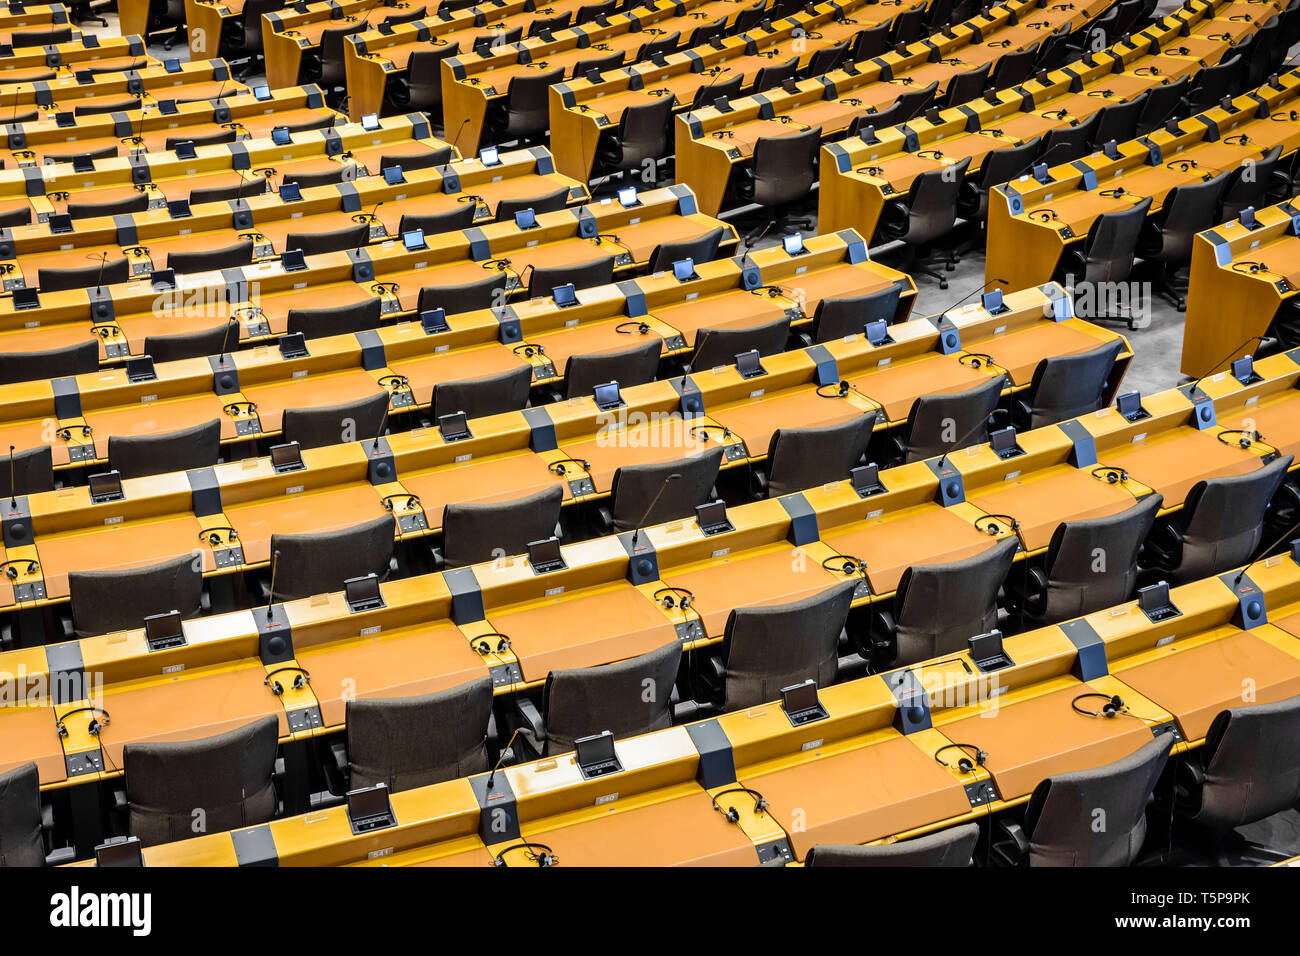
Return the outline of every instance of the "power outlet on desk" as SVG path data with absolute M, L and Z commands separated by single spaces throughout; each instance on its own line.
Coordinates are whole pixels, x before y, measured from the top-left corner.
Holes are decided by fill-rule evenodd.
M 68 778 L 88 776 L 90 774 L 103 772 L 105 768 L 102 752 L 97 750 L 65 755 L 65 765 Z
M 540 382 L 550 380 L 557 377 L 556 369 L 553 363 L 547 363 L 535 365 L 533 369 L 533 378 L 535 382 Z
M 237 436 L 242 436 L 260 435 L 262 431 L 260 419 L 257 415 L 235 421 Z
M 748 453 L 744 441 L 740 441 L 726 446 L 724 456 L 727 462 L 731 462 L 748 459 Z
M 589 477 L 581 477 L 570 481 L 569 485 L 571 493 L 574 497 L 578 497 L 595 493 L 594 481 Z
M 251 338 L 260 337 L 266 337 L 271 335 L 271 329 L 268 321 L 263 317 L 258 316 L 250 319 L 245 322 L 245 329 L 247 337 Z
M 1175 720 L 1170 720 L 1152 726 L 1151 730 L 1154 738 L 1159 738 L 1164 735 L 1170 735 L 1175 744 L 1183 742 L 1183 738 Z
M 25 280 L 20 276 L 13 278 L 5 278 L 3 284 L 3 290 L 7 292 L 16 289 L 21 289 L 25 288 Z
M 128 345 L 124 343 L 109 343 L 105 345 L 105 355 L 109 358 L 119 358 L 128 356 L 130 354 Z
M 676 633 L 680 641 L 684 643 L 701 640 L 706 636 L 701 623 L 697 620 L 678 622 L 675 626 Z
M 632 253 L 624 252 L 616 255 L 614 263 L 615 267 L 623 267 L 632 265 L 636 262 L 631 254 Z
M 419 512 L 406 514 L 399 517 L 399 530 L 403 533 L 428 530 L 427 521 L 423 512 Z
M 785 317 L 793 322 L 805 320 L 806 316 L 803 310 L 800 306 L 796 305 L 785 310 Z
M 12 588 L 17 602 L 26 602 L 46 599 L 46 590 L 43 580 L 16 585 Z
M 318 706 L 309 706 L 288 711 L 286 715 L 291 733 L 297 733 L 322 727 L 324 723 Z
M 214 565 L 219 569 L 241 566 L 244 562 L 244 557 L 241 545 L 213 550 Z
M 508 686 L 524 682 L 521 667 L 517 662 L 498 664 L 490 668 L 489 673 L 494 687 Z
M 686 342 L 683 335 L 674 335 L 664 340 L 664 349 L 669 352 L 681 350 L 686 348 Z
M 385 297 L 381 301 L 381 315 L 386 315 L 396 313 L 401 311 L 401 304 L 398 299 Z
M 869 582 L 864 579 L 860 579 L 855 585 L 852 599 L 857 600 L 869 597 L 872 593 L 870 587 Z
M 756 849 L 758 855 L 760 866 L 783 866 L 794 861 L 794 857 L 787 839 L 783 837 L 777 840 L 760 845 Z
M 75 463 L 79 463 L 94 460 L 96 456 L 95 448 L 93 444 L 69 446 L 68 450 L 70 462 Z
M 1000 799 L 995 782 L 991 778 L 967 783 L 964 788 L 971 807 L 976 808 L 995 802 Z
M 391 392 L 390 404 L 393 409 L 398 409 L 415 406 L 415 399 L 413 393 L 409 390 Z

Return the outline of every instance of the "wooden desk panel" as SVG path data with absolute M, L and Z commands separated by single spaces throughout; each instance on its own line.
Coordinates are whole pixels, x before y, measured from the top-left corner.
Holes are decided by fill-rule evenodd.
M 651 308 L 650 313 L 653 317 L 682 332 L 688 343 L 694 343 L 700 328 L 747 328 L 770 323 L 783 317 L 787 308 L 782 299 L 769 297 L 766 293 L 758 294 L 744 290 L 737 290 L 707 298 L 708 309 L 702 309 L 698 300 L 679 304 Z
M 825 757 L 814 751 L 813 758 L 800 765 L 761 774 L 738 773 L 743 784 L 763 794 L 775 819 L 790 833 L 796 857 L 802 860 L 815 844 L 860 844 L 970 812 L 971 808 L 961 783 L 912 742 L 901 736 Z
M 215 419 L 221 422 L 222 440 L 233 440 L 236 436 L 236 421 L 222 411 L 226 398 L 210 394 L 186 398 L 91 410 L 85 413 L 84 419 L 93 430 L 97 458 L 104 459 L 108 453 L 108 440 L 111 435 L 120 437 L 154 435 L 193 427 Z
M 283 427 L 283 411 L 288 408 L 319 408 L 354 402 L 385 391 L 377 382 L 372 374 L 360 368 L 319 375 L 272 384 L 247 386 L 242 391 L 246 399 L 255 403 L 263 432 L 278 432 Z M 371 437 L 358 434 L 354 438 Z
M 1064 357 L 1087 351 L 1103 345 L 1104 341 L 1085 329 L 1072 327 L 1069 323 L 1039 323 L 1025 328 L 963 342 L 964 348 L 971 352 L 982 352 L 992 356 L 995 363 L 1009 372 L 1016 386 L 1028 385 L 1039 362 L 1048 357 Z
M 491 343 L 479 347 L 455 349 L 418 358 L 391 357 L 389 366 L 393 372 L 407 378 L 416 402 L 428 406 L 433 400 L 434 389 L 438 384 L 492 377 L 529 363 L 505 344 Z M 418 297 L 418 289 L 412 295 Z
M 810 384 L 804 389 L 792 392 L 779 392 L 731 405 L 709 410 L 711 417 L 744 439 L 750 458 L 766 456 L 773 435 L 780 428 L 803 428 L 824 427 L 844 423 L 865 413 L 846 399 L 821 397 L 817 394 L 814 385 Z
M 67 775 L 62 742 L 57 732 L 54 708 L 45 706 L 11 706 L 0 708 L 0 734 L 5 742 L 0 752 L 0 773 L 5 773 L 31 762 L 36 762 L 41 786 L 66 780 Z
M 337 727 L 344 724 L 347 699 L 400 698 L 431 694 L 452 688 L 486 675 L 484 660 L 470 646 L 464 635 L 450 623 L 431 623 L 428 627 L 409 628 L 305 648 L 297 652 L 296 660 L 311 676 L 311 689 L 320 705 L 324 727 Z
M 672 461 L 708 451 L 711 447 L 707 441 L 691 438 L 688 429 L 692 426 L 674 418 L 660 427 L 654 424 L 618 431 L 611 430 L 587 441 L 561 443 L 566 456 L 590 462 L 589 473 L 598 491 L 611 491 L 614 475 L 619 467 Z
M 58 534 L 36 535 L 36 545 L 49 599 L 60 599 L 69 597 L 68 574 L 72 572 L 118 570 L 139 567 L 190 554 L 201 554 L 205 572 L 214 569 L 210 552 L 199 543 L 201 525 L 192 514 L 163 519 L 125 522 Z M 104 517 L 113 515 L 113 504 L 102 505 Z
M 1176 507 L 1182 504 L 1191 488 L 1201 480 L 1248 473 L 1262 466 L 1258 454 L 1220 441 L 1213 431 L 1197 431 L 1189 426 L 1174 432 L 1156 435 L 1149 441 L 1134 442 L 1127 448 L 1115 448 L 1098 452 L 1107 465 L 1127 470 L 1132 477 L 1162 494 L 1165 500 L 1165 507 Z
M 1203 738 L 1220 710 L 1256 703 L 1271 703 L 1300 694 L 1300 657 L 1289 655 L 1249 632 L 1238 632 L 1204 643 L 1183 647 L 1176 643 L 1163 648 L 1159 659 L 1131 666 L 1118 662 L 1111 667 L 1114 675 L 1177 718 L 1185 739 L 1193 741 Z M 1300 655 L 1300 641 L 1296 641 L 1296 652 Z M 1300 619 L 1291 618 L 1292 627 Z
M 888 514 L 856 523 L 847 531 L 823 529 L 822 540 L 837 552 L 864 560 L 868 565 L 867 576 L 874 594 L 883 594 L 895 591 L 903 573 L 910 566 L 952 562 L 979 554 L 997 543 L 993 537 L 977 529 L 968 521 L 936 503 L 892 515 Z
M 550 671 L 607 664 L 648 653 L 679 640 L 674 628 L 658 606 L 630 584 L 621 582 L 611 586 L 579 591 L 551 598 L 544 604 L 488 611 L 488 620 L 495 629 L 511 638 L 511 649 L 519 660 L 525 681 L 542 681 Z
M 128 743 L 189 741 L 226 732 L 267 716 L 275 716 L 279 722 L 279 735 L 284 738 L 289 732 L 287 717 L 279 699 L 264 683 L 266 670 L 257 660 L 251 660 L 231 667 L 213 668 L 204 673 L 189 671 L 167 678 L 153 679 L 118 688 L 106 687 L 102 706 L 111 713 L 112 723 L 101 733 L 100 744 L 108 757 L 108 770 L 123 769 L 123 746 Z
M 401 472 L 398 477 L 403 487 L 419 498 L 430 529 L 440 529 L 443 524 L 443 508 L 447 503 L 478 504 L 513 500 L 531 495 L 557 484 L 563 488 L 565 499 L 572 498 L 567 481 L 549 470 L 546 460 L 528 449 L 480 458 L 417 472 Z
M 588 322 L 569 328 L 563 328 L 540 334 L 531 334 L 527 336 L 529 342 L 544 347 L 546 356 L 553 361 L 558 373 L 563 374 L 568 359 L 575 355 L 589 355 L 620 351 L 640 345 L 652 338 L 660 341 L 662 350 L 662 338 L 653 328 L 642 335 L 633 328 L 621 333 L 615 328 L 622 323 L 639 321 L 620 316 L 608 321 Z
M 302 492 L 282 497 L 226 506 L 225 513 L 232 526 L 238 530 L 246 564 L 256 564 L 268 561 L 270 557 L 270 538 L 273 533 L 316 533 L 337 530 L 389 514 L 383 507 L 379 494 L 370 484 L 354 483 L 320 491 Z M 281 476 L 288 487 L 295 479 L 294 472 Z M 197 523 L 193 540 L 197 542 Z
M 1116 514 L 1136 504 L 1136 498 L 1120 484 L 1111 484 L 1092 475 L 1090 468 L 1076 469 L 1066 465 L 1035 471 L 1016 479 L 967 491 L 967 500 L 987 513 L 1009 515 L 1020 521 L 1020 535 L 1030 551 L 1048 547 L 1057 526 L 1063 522 L 1098 518 Z M 1008 463 L 1008 469 L 1015 470 L 1013 461 Z
M 974 369 L 957 361 L 957 355 L 943 355 L 936 352 L 919 359 L 907 360 L 848 377 L 850 384 L 872 400 L 883 406 L 888 421 L 897 422 L 906 419 L 915 400 L 921 395 L 938 395 L 970 389 L 987 381 L 990 373 L 984 369 Z
M 1280 454 L 1300 455 L 1300 416 L 1292 399 L 1296 397 L 1294 392 L 1287 392 L 1271 398 L 1267 397 L 1241 411 L 1223 412 L 1219 420 L 1222 426 L 1233 429 L 1253 430 L 1259 435 L 1259 440 L 1277 449 Z
M 1089 684 L 1072 683 L 1059 689 L 1010 703 L 1003 701 L 996 710 L 952 720 L 936 719 L 936 728 L 951 740 L 971 743 L 988 752 L 985 767 L 992 773 L 999 792 L 1004 801 L 1027 797 L 1040 781 L 1055 774 L 1096 768 L 1128 756 L 1153 739 L 1145 720 L 1123 715 L 1112 719 L 1088 717 L 1072 711 L 1070 701 L 1079 694 L 1095 691 Z M 1084 703 L 1101 703 L 1094 699 Z

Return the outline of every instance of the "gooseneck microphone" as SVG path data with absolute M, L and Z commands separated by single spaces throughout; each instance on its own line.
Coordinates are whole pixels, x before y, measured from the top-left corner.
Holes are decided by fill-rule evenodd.
M 633 533 L 631 540 L 631 548 L 635 551 L 639 537 L 640 530 L 647 520 L 670 483 L 682 477 L 680 473 L 675 472 L 668 475 L 647 508 Z

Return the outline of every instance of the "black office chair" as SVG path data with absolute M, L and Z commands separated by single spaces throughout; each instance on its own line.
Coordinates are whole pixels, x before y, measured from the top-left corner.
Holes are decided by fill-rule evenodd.
M 896 45 L 900 43 L 912 43 L 920 39 L 925 33 L 925 26 L 926 10 L 922 7 L 905 11 L 894 18 L 890 38 L 891 45 Z
M 1245 842 L 1231 831 L 1296 807 L 1300 797 L 1300 759 L 1294 743 L 1300 736 L 1300 696 L 1279 701 L 1227 709 L 1218 713 L 1207 732 L 1204 746 L 1184 756 L 1175 771 L 1175 813 L 1211 834 L 1222 850 L 1225 836 L 1232 836 L 1239 852 L 1244 849 L 1248 859 L 1276 862 L 1291 857 L 1292 853 L 1274 853 Z
M 741 11 L 733 25 L 731 33 L 738 36 L 745 33 L 758 26 L 763 20 L 769 16 L 766 0 L 760 0 L 752 6 Z
M 726 18 L 722 17 L 711 23 L 701 25 L 692 30 L 686 44 L 689 49 L 710 44 L 724 36 L 726 32 Z
M 188 839 L 202 833 L 212 833 L 264 823 L 275 817 L 280 809 L 274 782 L 280 721 L 274 716 L 267 716 L 223 734 L 182 742 L 127 743 L 123 749 L 125 800 L 129 813 L 129 832 L 147 846 Z M 195 830 L 195 808 L 204 810 L 203 828 Z
M 1033 75 L 1041 44 L 1037 43 L 1023 50 L 1006 53 L 998 59 L 991 73 L 988 88 L 995 91 L 1007 90 L 1026 81 Z
M 80 202 L 68 202 L 66 209 L 67 215 L 74 220 L 115 216 L 145 211 L 148 207 L 149 199 L 147 193 L 141 192 L 123 199 L 100 203 Z
M 716 367 L 735 364 L 735 356 L 749 351 L 758 350 L 761 356 L 778 354 L 783 351 L 789 335 L 790 321 L 787 316 L 769 323 L 745 328 L 701 328 L 696 331 L 694 350 L 690 363 L 692 368 L 701 371 Z
M 906 246 L 905 271 L 929 276 L 937 280 L 941 289 L 946 289 L 948 285 L 946 277 L 928 266 L 941 262 L 947 271 L 955 269 L 955 256 L 941 252 L 937 260 L 931 252 L 933 243 L 949 233 L 955 225 L 957 202 L 970 161 L 968 157 L 945 169 L 922 173 L 913 180 L 906 201 L 889 201 L 883 207 L 878 229 L 883 239 L 902 241 Z
M 569 399 L 592 394 L 596 386 L 616 380 L 623 389 L 655 380 L 661 354 L 662 339 L 653 335 L 648 340 L 619 351 L 573 355 L 567 359 L 564 372 L 565 382 L 563 397 Z
M 130 263 L 124 256 L 106 261 L 103 265 L 68 268 L 37 268 L 37 285 L 42 293 L 71 289 L 89 289 L 111 285 L 128 281 L 130 277 Z
M 97 371 L 99 367 L 99 347 L 96 339 L 70 346 L 46 351 L 21 353 L 0 353 L 0 384 L 65 377 Z
M 427 6 L 420 6 L 399 14 L 390 14 L 384 17 L 380 24 L 380 28 L 415 22 L 424 19 L 427 14 Z
M 1004 376 L 995 376 L 971 388 L 960 391 L 918 397 L 911 406 L 905 428 L 907 435 L 898 437 L 894 442 L 896 456 L 907 462 L 913 462 L 988 441 L 988 434 L 977 426 L 982 421 L 987 421 L 997 407 L 1006 381 Z M 958 440 L 968 435 L 960 446 L 954 447 L 954 434 Z
M 365 522 L 333 531 L 296 534 L 272 534 L 269 550 L 274 557 L 274 585 L 262 584 L 263 599 L 273 602 L 284 602 L 342 590 L 346 580 L 374 573 L 381 578 L 386 577 L 392 568 L 396 522 L 392 515 L 385 515 Z
M 515 704 L 524 732 L 521 736 L 538 753 L 550 757 L 572 751 L 576 740 L 609 730 L 618 739 L 640 735 L 671 726 L 674 687 L 682 655 L 680 642 L 675 640 L 661 648 L 615 663 L 584 668 L 553 670 L 547 676 L 541 712 L 520 694 Z
M 350 174 L 350 168 L 342 163 L 333 164 L 332 168 L 318 172 L 309 173 L 290 170 L 285 172 L 282 178 L 282 185 L 297 184 L 300 189 L 310 189 L 316 187 L 328 185 L 335 185 L 346 181 Z
M 472 41 L 471 48 L 475 54 L 481 57 L 487 57 L 503 50 L 508 46 L 522 42 L 523 27 L 519 26 L 506 30 L 495 29 L 488 33 L 477 36 Z
M 1137 582 L 1139 552 L 1163 504 L 1162 495 L 1150 494 L 1119 513 L 1105 517 L 1062 522 L 1055 530 L 1041 566 L 1028 566 L 1024 576 L 1012 573 L 1006 583 L 1008 603 L 1032 619 L 1034 627 L 1051 625 L 1109 607 L 1120 605 L 1131 599 Z
M 778 428 L 770 438 L 765 465 L 754 468 L 753 475 L 761 494 L 774 498 L 848 478 L 850 470 L 862 461 L 878 415 L 873 409 L 839 424 L 817 427 Z
M 584 78 L 593 73 L 600 75 L 619 68 L 624 62 L 624 53 L 620 51 L 615 51 L 611 53 L 604 54 L 581 60 L 574 63 L 571 74 L 573 78 Z
M 0 774 L 0 867 L 36 867 L 60 865 L 73 862 L 76 851 L 70 847 L 53 850 L 47 849 L 54 822 L 52 808 L 47 812 L 41 801 L 38 769 L 36 763 L 29 763 Z
M 780 85 L 788 80 L 795 78 L 798 71 L 798 58 L 797 56 L 780 63 L 760 68 L 750 89 L 750 95 L 761 93 Z
M 369 241 L 370 223 L 366 221 L 342 229 L 326 232 L 298 233 L 287 233 L 283 251 L 299 250 L 308 255 L 355 249 L 367 245 Z
M 253 258 L 254 242 L 250 239 L 227 247 L 197 251 L 169 251 L 167 255 L 166 268 L 181 273 L 208 272 L 251 265 Z
M 1094 219 L 1083 242 L 1069 247 L 1062 254 L 1056 269 L 1057 274 L 1076 285 L 1126 281 L 1132 272 L 1138 239 L 1152 203 L 1152 197 L 1147 197 L 1125 210 L 1105 213 Z M 1092 318 L 1125 321 L 1131 329 L 1138 327 L 1138 318 L 1132 313 L 1121 313 L 1113 315 L 1097 315 Z
M 742 201 L 773 209 L 780 209 L 805 200 L 817 178 L 817 165 L 822 133 L 820 126 L 786 137 L 760 137 L 755 145 L 752 165 L 736 167 L 733 171 L 735 192 Z
M 402 235 L 409 231 L 422 230 L 426 236 L 433 236 L 441 233 L 461 230 L 472 226 L 475 218 L 476 204 L 472 202 L 457 203 L 455 209 L 440 213 L 420 214 L 403 214 L 399 221 L 398 234 Z
M 263 57 L 262 18 L 264 14 L 276 12 L 285 6 L 285 0 L 247 0 L 240 14 L 232 21 L 226 21 L 220 46 L 233 52 L 236 57 L 248 57 L 248 62 L 236 73 L 236 78 L 241 82 L 254 72 L 262 67 Z
M 505 140 L 528 141 L 544 137 L 549 127 L 548 91 L 551 86 L 564 81 L 564 69 L 557 69 L 514 76 L 510 79 L 507 91 L 504 120 L 501 130 Z
M 634 62 L 647 62 L 660 55 L 666 56 L 675 52 L 681 44 L 681 35 L 679 30 L 643 43 L 637 52 Z
M 612 479 L 608 504 L 600 505 L 597 510 L 601 533 L 624 532 L 693 516 L 695 507 L 714 499 L 713 490 L 722 461 L 723 450 L 721 446 L 680 459 L 641 465 L 623 465 L 617 469 Z
M 1247 66 L 1239 56 L 1233 56 L 1219 64 L 1202 69 L 1195 77 L 1188 89 L 1183 108 L 1188 115 L 1195 114 L 1218 105 L 1223 98 L 1232 94 L 1240 85 L 1241 76 Z
M 292 334 L 300 332 L 308 339 L 376 329 L 380 325 L 382 305 L 380 298 L 372 298 L 361 302 L 326 308 L 308 309 L 290 309 L 287 319 L 287 334 Z
M 802 72 L 805 78 L 814 78 L 823 76 L 840 68 L 848 56 L 851 40 L 845 40 L 839 43 L 818 50 L 814 53 L 807 66 Z
M 304 408 L 286 408 L 283 412 L 282 441 L 286 443 L 297 441 L 302 448 L 313 448 L 376 437 L 385 420 L 389 399 L 388 392 L 381 390 L 375 394 L 350 402 L 335 405 Z
M 181 135 L 165 138 L 165 151 L 174 151 L 182 144 L 189 144 L 197 148 L 212 145 L 222 145 L 237 142 L 237 131 L 232 129 L 206 135 L 196 136 L 192 134 Z
M 944 108 L 953 107 L 964 104 L 981 96 L 987 87 L 991 64 L 986 63 L 971 70 L 956 74 L 950 78 L 940 105 Z
M 29 205 L 25 205 L 0 213 L 0 228 L 12 228 L 31 224 L 32 218 L 32 211 Z
M 371 788 L 383 782 L 392 793 L 475 775 L 488 770 L 487 738 L 493 698 L 491 677 L 484 676 L 452 688 L 425 695 L 385 699 L 366 698 L 349 700 L 346 705 L 346 757 L 340 746 L 334 749 L 335 767 L 348 769 L 347 789 Z
M 98 149 L 71 153 L 44 152 L 42 159 L 44 165 L 67 163 L 92 162 L 102 159 L 110 159 L 115 158 L 119 155 L 117 146 L 109 146 Z
M 917 838 L 873 846 L 818 844 L 809 850 L 804 861 L 806 867 L 967 867 L 971 865 L 973 853 L 980 834 L 980 824 L 969 823 Z
M 1232 172 L 1224 172 L 1208 181 L 1178 186 L 1171 190 L 1164 200 L 1161 210 L 1145 222 L 1139 236 L 1135 252 L 1156 271 L 1156 290 L 1180 312 L 1185 311 L 1188 283 L 1187 270 L 1190 266 L 1194 237 L 1217 223 L 1220 203 Z
M 537 215 L 560 210 L 567 206 L 569 198 L 569 187 L 565 186 L 536 196 L 501 199 L 494 213 L 494 221 L 503 222 L 513 221 L 518 212 L 530 209 Z
M 1253 54 L 1247 61 L 1247 66 L 1242 77 L 1244 88 L 1249 89 L 1262 85 L 1286 53 L 1289 46 L 1280 46 L 1282 31 L 1280 17 L 1273 16 L 1254 34 Z
M 1040 137 L 1034 137 L 1018 146 L 995 150 L 985 155 L 978 176 L 964 180 L 957 201 L 957 214 L 967 221 L 979 224 L 981 233 L 985 230 L 987 223 L 989 195 L 993 187 L 1007 182 L 1019 173 L 1028 168 L 1042 145 Z
M 177 610 L 186 618 L 196 616 L 204 607 L 202 568 L 194 555 L 187 555 L 150 565 L 125 570 L 72 572 L 68 576 L 72 633 L 64 632 L 68 636 L 85 637 L 143 627 L 144 617 Z
M 123 479 L 211 467 L 217 463 L 220 455 L 221 423 L 217 418 L 196 426 L 164 433 L 136 436 L 109 435 L 108 444 L 109 468 L 120 472 Z
M 25 47 L 49 47 L 70 42 L 72 38 L 72 31 L 69 27 L 60 29 L 29 31 L 15 30 L 10 35 L 9 45 L 16 50 Z
M 577 288 L 587 288 L 608 284 L 613 280 L 614 256 L 604 256 L 584 263 L 558 266 L 536 266 L 529 273 L 528 298 L 548 297 L 554 288 L 570 283 Z
M 0 473 L 0 495 L 11 498 L 18 495 L 27 495 L 54 490 L 54 478 L 51 447 L 47 444 L 14 452 L 8 456 Z
M 520 366 L 499 374 L 480 378 L 437 383 L 434 388 L 432 408 L 436 418 L 462 411 L 471 419 L 523 409 L 527 403 L 532 374 L 532 365 L 522 364 Z
M 878 321 L 893 322 L 898 314 L 903 285 L 896 284 L 885 289 L 863 295 L 838 298 L 824 298 L 819 301 L 814 311 L 811 331 L 805 344 L 830 342 L 864 334 L 865 325 Z
M 1229 222 L 1237 219 L 1247 207 L 1262 208 L 1267 202 L 1266 194 L 1282 151 L 1282 145 L 1268 150 L 1260 160 L 1253 162 L 1244 162 L 1233 170 L 1224 191 L 1219 214 L 1219 222 Z
M 1036 367 L 1028 390 L 1016 396 L 1013 415 L 1020 429 L 1038 428 L 1075 418 L 1102 408 L 1104 404 L 1104 395 L 1124 340 L 1117 338 L 1113 341 L 1079 353 L 1042 359 Z
M 701 673 L 726 712 L 779 700 L 781 689 L 811 679 L 821 688 L 833 684 L 838 676 L 838 650 L 840 636 L 846 621 L 856 584 L 845 581 L 808 598 L 789 603 L 732 609 L 728 618 L 720 656 L 707 658 Z
M 243 181 L 231 186 L 200 188 L 191 190 L 189 200 L 192 208 L 209 203 L 224 202 L 241 198 L 245 199 L 264 194 L 269 191 L 270 182 L 262 176 L 253 180 Z M 145 196 L 146 205 L 147 208 L 147 196 Z
M 1137 136 L 1137 125 L 1146 105 L 1147 93 L 1143 94 L 1125 102 L 1108 106 L 1099 111 L 1097 124 L 1093 132 L 1093 147 L 1099 149 L 1109 141 L 1125 142 Z
M 572 12 L 565 12 L 551 16 L 535 18 L 528 23 L 527 37 L 531 38 L 553 33 L 568 27 L 572 18 Z
M 1144 107 L 1138 119 L 1137 130 L 1138 135 L 1146 135 L 1162 127 L 1166 121 L 1180 112 L 1191 78 L 1184 77 L 1174 82 L 1162 84 L 1149 89 L 1145 95 Z
M 325 29 L 320 36 L 318 76 L 313 77 L 325 93 L 332 93 L 346 84 L 345 53 L 346 37 L 358 34 L 369 28 L 365 20 L 345 27 Z
M 691 110 L 698 110 L 707 106 L 711 106 L 720 99 L 733 100 L 741 96 L 741 89 L 744 77 L 741 73 L 722 81 L 715 81 L 698 86 L 692 100 Z
M 405 76 L 394 77 L 387 94 L 395 106 L 405 111 L 419 111 L 441 116 L 442 102 L 441 62 L 460 53 L 459 44 L 450 42 L 431 48 L 418 50 L 411 54 Z
M 992 843 L 992 854 L 1004 865 L 1055 866 L 1129 866 L 1137 857 L 1147 834 L 1146 810 L 1155 786 L 1164 769 L 1175 737 L 1164 733 L 1126 757 L 1095 769 L 1057 774 L 1037 784 L 1024 811 L 1023 824 L 1004 817 L 997 821 L 998 832 Z M 1103 818 L 1105 827 L 1096 825 Z
M 94 103 L 74 106 L 74 116 L 87 116 L 134 110 L 140 108 L 140 99 L 132 97 L 124 100 Z
M 581 5 L 574 18 L 574 24 L 585 24 L 595 20 L 599 17 L 607 17 L 617 12 L 619 0 L 602 0 L 604 1 Z
M 143 354 L 151 356 L 156 363 L 160 363 L 198 357 L 215 356 L 222 352 L 224 348 L 238 341 L 239 331 L 236 320 L 232 319 L 225 323 L 199 332 L 157 336 L 147 336 L 144 341 Z
M 1088 119 L 1076 125 L 1050 129 L 1043 138 L 1042 158 L 1050 161 L 1051 166 L 1069 163 L 1088 155 L 1092 148 L 1095 131 L 1100 120 L 1100 111 Z
M 652 103 L 629 106 L 623 112 L 616 130 L 610 135 L 602 136 L 597 151 L 597 161 L 601 170 L 620 172 L 642 169 L 652 171 L 657 169 L 656 161 L 671 152 L 670 128 L 675 98 L 672 94 L 659 97 Z
M 1143 563 L 1177 585 L 1221 573 L 1244 564 L 1252 558 L 1262 536 L 1264 518 L 1270 501 L 1282 482 L 1293 459 L 1288 454 L 1245 474 L 1201 481 L 1192 488 L 1181 511 L 1157 523 L 1148 539 L 1143 556 Z
M 909 567 L 904 571 L 889 607 L 873 607 L 866 635 L 857 636 L 861 653 L 878 669 L 888 666 L 901 667 L 967 650 L 967 639 L 997 628 L 999 591 L 1011 570 L 1018 543 L 1015 536 L 1008 536 L 975 556 L 951 562 Z
M 504 303 L 508 278 L 504 270 L 490 272 L 484 279 L 452 286 L 425 286 L 421 288 L 417 301 L 417 313 L 442 307 L 448 315 L 490 308 Z
M 664 243 L 655 247 L 649 258 L 649 272 L 655 273 L 668 271 L 675 262 L 689 259 L 695 264 L 714 260 L 717 256 L 722 240 L 727 234 L 727 230 L 720 226 L 697 238 Z
M 433 551 L 435 566 L 452 568 L 482 563 L 506 556 L 526 553 L 528 543 L 553 536 L 560 519 L 563 491 L 558 483 L 539 492 L 518 499 L 486 503 L 445 503 L 442 516 L 443 544 Z
M 853 40 L 852 60 L 856 63 L 882 55 L 889 50 L 891 44 L 888 36 L 893 23 L 887 22 L 874 27 L 863 29 L 856 34 Z

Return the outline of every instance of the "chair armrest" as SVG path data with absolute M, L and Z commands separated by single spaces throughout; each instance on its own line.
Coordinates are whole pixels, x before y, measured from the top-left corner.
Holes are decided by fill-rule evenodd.
M 1022 827 L 1019 823 L 1013 820 L 1000 820 L 997 824 L 998 828 L 1014 847 L 1019 857 L 1024 857 L 1029 853 L 1030 847 L 1029 840 Z
M 205 587 L 201 592 L 200 601 L 200 614 L 207 615 L 212 612 L 211 598 Z
M 430 548 L 434 571 L 444 570 L 446 567 L 446 563 L 444 555 L 441 549 L 437 547 Z
M 525 732 L 530 734 L 537 741 L 544 741 L 546 737 L 546 728 L 541 715 L 536 705 L 528 698 L 521 695 L 514 700 L 517 715 L 522 719 Z
M 113 788 L 113 809 L 116 811 L 126 811 L 129 807 L 129 803 L 126 792 L 124 788 Z
M 45 862 L 47 866 L 60 866 L 74 862 L 76 858 L 76 853 L 74 847 L 62 847 L 52 851 L 46 855 Z

